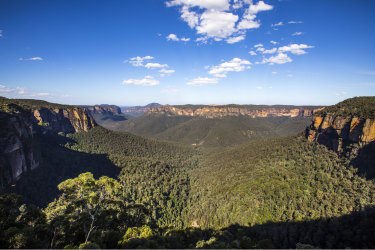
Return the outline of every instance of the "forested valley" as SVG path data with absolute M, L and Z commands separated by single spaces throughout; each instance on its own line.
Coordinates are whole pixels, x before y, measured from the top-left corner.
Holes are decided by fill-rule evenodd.
M 40 166 L 24 174 L 15 184 L 3 189 L 0 199 L 0 247 L 6 248 L 295 248 L 375 248 L 374 226 L 375 222 L 375 181 L 353 166 L 353 157 L 341 155 L 321 144 L 307 140 L 305 130 L 293 135 L 274 138 L 259 138 L 238 146 L 214 147 L 194 146 L 105 129 L 99 125 L 85 131 L 70 133 L 40 133 L 37 139 L 42 160 Z M 32 105 L 28 102 L 4 100 L 1 120 L 14 111 L 5 110 L 15 104 L 19 113 L 26 112 Z M 366 99 L 351 114 L 367 118 L 373 115 L 374 99 Z M 323 111 L 323 115 L 340 110 L 345 113 L 342 103 Z M 344 108 L 349 109 L 359 100 L 351 100 Z

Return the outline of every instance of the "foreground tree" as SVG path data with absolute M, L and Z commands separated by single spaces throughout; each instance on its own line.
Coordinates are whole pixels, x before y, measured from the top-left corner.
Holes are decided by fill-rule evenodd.
M 132 226 L 132 222 L 145 223 L 145 217 L 143 211 L 133 204 L 123 200 L 121 196 L 121 185 L 114 179 L 104 176 L 96 180 L 91 173 L 83 173 L 76 178 L 67 180 L 59 184 L 58 188 L 62 193 L 58 199 L 48 205 L 45 211 L 48 221 L 53 227 L 53 236 L 51 242 L 50 247 L 62 247 L 68 244 L 77 245 L 83 242 L 86 244 L 92 239 L 95 233 L 100 242 L 107 238 L 117 238 L 122 236 L 118 232 L 125 231 L 125 227 Z M 108 244 L 104 242 L 106 247 Z

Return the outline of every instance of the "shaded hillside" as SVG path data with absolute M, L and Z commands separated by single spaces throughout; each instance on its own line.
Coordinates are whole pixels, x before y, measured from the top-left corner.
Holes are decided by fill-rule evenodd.
M 309 141 L 313 141 L 326 146 L 340 155 L 351 160 L 355 167 L 359 168 L 361 174 L 365 175 L 369 178 L 375 178 L 375 164 L 374 160 L 375 150 L 374 146 L 375 136 L 375 97 L 355 97 L 344 101 L 332 106 L 325 108 L 314 115 L 312 124 L 306 129 L 306 136 Z
M 151 136 L 159 139 L 179 142 L 191 145 L 199 145 L 215 147 L 220 146 L 232 146 L 242 144 L 252 140 L 256 140 L 265 138 L 285 136 L 294 134 L 303 131 L 310 122 L 310 118 L 300 117 L 291 118 L 287 117 L 279 117 L 253 118 L 245 116 L 226 117 L 209 119 L 202 117 L 174 116 L 147 114 L 132 120 L 117 123 L 112 129 L 119 130 L 128 131 L 135 134 Z
M 149 111 L 151 108 L 155 108 L 161 106 L 161 104 L 157 103 L 151 103 L 144 106 L 139 106 L 125 107 L 121 107 L 121 110 L 123 113 L 132 117 L 138 117 Z
M 202 163 L 202 167 L 191 172 L 192 183 L 190 202 L 188 209 L 187 223 L 204 227 L 222 227 L 237 223 L 241 225 L 252 225 L 273 222 L 302 221 L 339 216 L 355 211 L 360 211 L 364 206 L 375 204 L 375 188 L 374 183 L 358 176 L 355 169 L 351 168 L 333 152 L 322 146 L 307 142 L 302 135 L 284 138 L 255 141 L 242 146 L 218 152 L 212 152 Z

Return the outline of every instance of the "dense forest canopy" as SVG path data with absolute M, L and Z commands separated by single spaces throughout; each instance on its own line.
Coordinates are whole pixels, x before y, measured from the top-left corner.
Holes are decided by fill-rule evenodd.
M 346 248 L 375 248 L 372 226 L 375 222 L 375 182 L 360 175 L 345 156 L 340 156 L 321 145 L 307 141 L 302 133 L 280 138 L 259 138 L 239 146 L 219 147 L 197 147 L 140 136 L 125 132 L 116 132 L 97 126 L 88 131 L 69 134 L 59 134 L 47 133 L 38 135 L 42 160 L 40 166 L 21 178 L 8 194 L 0 194 L 0 245 L 5 248 L 272 248 Z M 296 124 L 276 117 L 268 124 L 277 124 L 269 131 L 286 130 Z M 253 128 L 257 124 L 264 126 L 264 120 L 254 120 Z M 12 105 L 10 99 L 4 99 L 3 104 Z M 24 200 L 15 192 L 24 195 Z
M 355 97 L 353 98 L 347 99 L 335 105 L 330 106 L 326 107 L 322 110 L 316 113 L 316 115 L 325 115 L 330 114 L 335 116 L 352 117 L 354 116 L 359 117 L 366 119 L 366 118 L 373 119 L 375 118 L 375 97 Z

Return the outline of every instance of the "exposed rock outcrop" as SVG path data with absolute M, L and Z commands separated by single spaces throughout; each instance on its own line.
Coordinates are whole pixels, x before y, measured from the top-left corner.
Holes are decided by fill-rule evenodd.
M 253 118 L 260 117 L 280 116 L 293 117 L 311 117 L 315 111 L 320 110 L 320 107 L 316 107 L 280 106 L 246 105 L 234 105 L 222 106 L 218 105 L 202 106 L 193 106 L 191 105 L 182 107 L 178 106 L 172 106 L 166 105 L 154 108 L 153 108 L 148 111 L 149 114 L 160 114 L 170 116 L 196 116 L 208 118 L 216 118 L 228 116 L 249 116 Z
M 121 108 L 115 105 L 111 105 L 103 104 L 104 105 L 86 106 L 78 106 L 85 109 L 90 115 L 97 114 L 104 114 L 117 115 L 121 114 Z
M 14 101 L 14 103 L 9 99 L 2 99 L 0 104 L 0 182 L 0 191 L 10 184 L 14 184 L 20 177 L 24 173 L 32 170 L 38 167 L 40 163 L 40 150 L 38 141 L 38 137 L 43 134 L 50 133 L 64 133 L 62 134 L 86 131 L 97 125 L 84 109 L 71 106 L 63 106 L 59 108 L 57 104 L 45 107 L 40 107 L 24 105 L 19 104 L 20 100 Z
M 375 97 L 355 97 L 326 108 L 317 113 L 313 117 L 312 124 L 306 130 L 306 136 L 309 141 L 318 143 L 326 146 L 336 152 L 341 156 L 346 157 L 354 167 L 358 168 L 360 172 L 371 178 L 375 178 Z
M 361 147 L 366 145 L 375 140 L 375 119 L 367 119 L 359 117 L 344 117 L 338 116 L 328 115 L 330 114 L 322 116 L 314 116 L 313 121 L 311 125 L 307 130 L 307 137 L 309 141 L 314 141 L 327 146 L 328 147 L 339 153 L 343 153 L 345 148 L 353 143 L 357 143 Z

